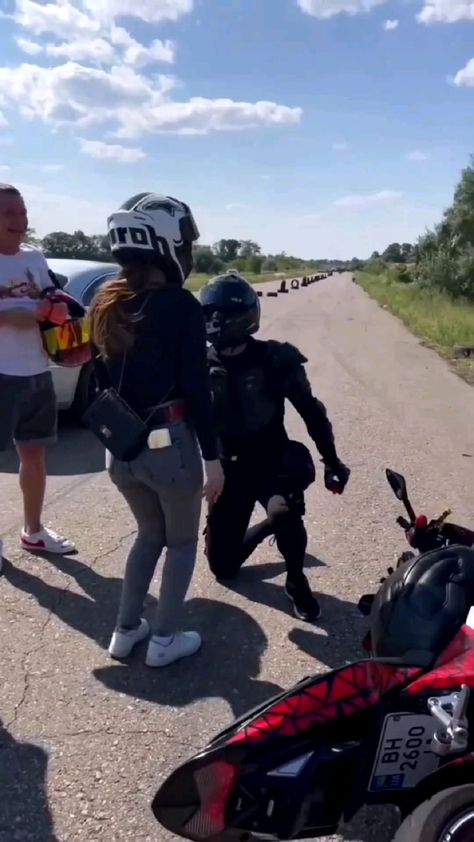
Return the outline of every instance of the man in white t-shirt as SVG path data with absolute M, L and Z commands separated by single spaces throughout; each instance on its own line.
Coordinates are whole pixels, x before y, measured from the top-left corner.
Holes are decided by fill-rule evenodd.
M 75 550 L 73 543 L 44 526 L 41 520 L 46 481 L 45 447 L 55 442 L 57 435 L 57 415 L 55 394 L 47 356 L 44 350 L 39 327 L 40 313 L 40 298 L 43 290 L 53 287 L 46 262 L 41 252 L 23 243 L 28 223 L 26 207 L 19 191 L 11 185 L 0 184 L 0 451 L 8 449 L 14 442 L 20 461 L 20 483 L 24 505 L 24 526 L 21 533 L 21 545 L 30 551 L 66 554 Z

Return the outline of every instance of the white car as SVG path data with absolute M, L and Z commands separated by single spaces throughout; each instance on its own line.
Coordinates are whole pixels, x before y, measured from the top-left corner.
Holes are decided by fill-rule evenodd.
M 116 277 L 119 270 L 118 264 L 83 260 L 47 258 L 48 265 L 57 278 L 63 288 L 86 307 L 89 306 L 99 286 L 106 281 Z M 89 404 L 95 392 L 95 381 L 92 363 L 79 367 L 70 368 L 51 365 L 53 379 L 59 410 L 71 410 L 79 420 Z

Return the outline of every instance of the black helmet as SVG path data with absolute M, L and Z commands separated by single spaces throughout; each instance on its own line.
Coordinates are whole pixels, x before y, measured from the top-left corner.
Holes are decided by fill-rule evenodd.
M 260 324 L 260 304 L 259 299 L 252 285 L 236 273 L 230 272 L 211 279 L 200 291 L 200 302 L 203 308 L 205 318 L 208 341 L 215 347 L 219 349 L 235 347 L 244 343 L 248 337 L 258 331 Z
M 172 283 L 183 284 L 190 273 L 193 265 L 192 245 L 200 236 L 190 208 L 186 204 L 171 197 L 149 192 L 143 192 L 134 196 L 127 201 L 114 213 L 108 218 L 108 235 L 112 254 L 119 264 L 123 266 L 138 262 L 158 266 L 168 277 Z
M 401 657 L 406 664 L 430 666 L 446 647 L 465 622 L 470 608 L 474 601 L 474 549 L 460 546 L 452 545 L 416 557 L 407 564 L 403 564 L 384 581 L 373 602 L 370 618 L 371 645 L 373 656 L 381 658 Z

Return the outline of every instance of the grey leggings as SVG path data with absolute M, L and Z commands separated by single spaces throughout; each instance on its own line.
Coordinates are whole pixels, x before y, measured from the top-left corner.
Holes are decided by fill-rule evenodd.
M 143 609 L 144 602 L 160 556 L 165 546 L 167 550 L 163 571 L 159 601 L 152 624 L 152 633 L 162 636 L 171 635 L 180 628 L 183 605 L 195 566 L 202 496 L 203 475 L 201 459 L 195 436 L 185 424 L 177 424 L 170 427 L 173 446 L 156 450 L 145 449 L 136 459 L 129 463 L 112 460 L 109 471 L 112 480 L 127 502 L 137 522 L 137 536 L 127 559 L 117 623 L 117 628 L 130 629 L 138 626 Z

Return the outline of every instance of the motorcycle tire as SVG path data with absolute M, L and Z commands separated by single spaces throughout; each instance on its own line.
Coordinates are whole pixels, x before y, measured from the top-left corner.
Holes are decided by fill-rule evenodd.
M 474 785 L 469 784 L 444 790 L 435 794 L 432 798 L 422 803 L 407 817 L 398 830 L 392 842 L 471 842 L 474 838 Z

